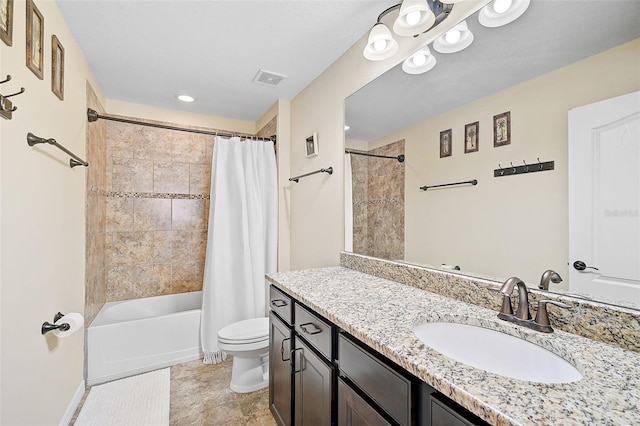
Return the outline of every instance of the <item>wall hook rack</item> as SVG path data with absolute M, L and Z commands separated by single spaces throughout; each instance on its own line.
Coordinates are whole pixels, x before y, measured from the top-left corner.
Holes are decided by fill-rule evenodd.
M 327 168 L 323 168 L 313 172 L 308 173 L 295 177 L 289 178 L 289 181 L 292 181 L 298 183 L 300 178 L 306 177 L 312 175 L 319 173 L 327 173 L 332 176 L 333 170 L 332 166 Z
M 449 186 L 458 185 L 469 184 L 474 186 L 478 183 L 477 179 L 473 179 L 473 180 L 459 182 L 443 184 L 428 186 L 423 186 L 419 188 L 420 190 L 425 191 L 426 191 L 431 188 L 445 187 Z
M 527 164 L 525 160 L 522 161 L 523 165 L 519 166 L 514 166 L 512 162 L 510 162 L 510 167 L 503 168 L 500 163 L 498 164 L 499 168 L 494 170 L 494 177 L 498 177 L 514 175 L 526 173 L 530 173 L 542 171 L 554 170 L 554 161 L 541 162 L 538 156 L 536 163 Z
M 13 105 L 12 101 L 7 98 L 19 95 L 25 92 L 25 88 L 21 87 L 19 91 L 9 95 L 4 95 L 0 94 L 0 116 L 8 120 L 12 119 L 12 113 L 17 110 L 17 107 Z M 1 84 L 11 81 L 11 77 L 12 76 L 8 75 L 4 80 L 0 81 L 0 85 Z
M 67 154 L 72 157 L 69 161 L 69 164 L 71 168 L 81 165 L 87 167 L 89 164 L 58 143 L 55 139 L 51 138 L 50 139 L 46 139 L 36 136 L 30 132 L 27 135 L 27 141 L 28 145 L 32 147 L 37 144 L 46 143 L 53 145 Z

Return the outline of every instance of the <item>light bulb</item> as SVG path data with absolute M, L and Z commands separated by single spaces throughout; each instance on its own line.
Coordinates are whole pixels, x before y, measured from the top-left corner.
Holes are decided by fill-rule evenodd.
M 387 44 L 387 41 L 384 39 L 379 39 L 375 41 L 374 40 L 373 46 L 374 50 L 378 52 L 384 51 L 385 48 Z
M 411 11 L 405 15 L 405 20 L 408 26 L 415 26 L 420 20 L 421 16 L 421 12 L 419 11 Z
M 424 65 L 426 63 L 427 59 L 426 55 L 422 54 L 417 54 L 412 57 L 412 61 L 414 65 L 419 67 Z
M 512 0 L 494 0 L 493 5 L 493 10 L 498 14 L 502 14 L 504 13 L 511 8 L 512 4 Z
M 444 37 L 446 42 L 450 44 L 455 44 L 460 40 L 461 36 L 461 32 L 458 30 L 451 30 L 446 33 Z

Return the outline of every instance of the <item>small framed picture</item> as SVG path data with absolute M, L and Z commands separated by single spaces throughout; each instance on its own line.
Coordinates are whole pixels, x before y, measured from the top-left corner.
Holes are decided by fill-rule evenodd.
M 12 46 L 13 20 L 13 0 L 0 0 L 0 39 L 8 46 Z
M 33 0 L 27 0 L 26 6 L 26 65 L 39 79 L 43 80 L 43 49 L 44 41 L 43 37 L 44 29 L 44 18 L 33 2 Z
M 452 129 L 448 129 L 440 132 L 440 158 L 448 157 L 452 155 Z
M 511 144 L 510 125 L 510 112 L 511 111 L 496 115 L 493 118 L 494 145 L 496 147 Z
M 313 157 L 318 155 L 318 141 L 317 132 L 314 132 L 312 135 L 306 138 L 306 142 L 305 146 L 306 152 L 306 157 Z
M 52 62 L 51 85 L 51 90 L 60 100 L 64 100 L 64 49 L 56 35 L 52 35 Z
M 465 133 L 464 152 L 466 153 L 477 152 L 479 149 L 479 122 L 473 122 L 465 125 Z

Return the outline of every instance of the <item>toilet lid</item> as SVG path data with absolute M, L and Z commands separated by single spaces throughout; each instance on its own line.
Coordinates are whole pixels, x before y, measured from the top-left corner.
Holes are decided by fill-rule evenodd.
M 240 321 L 229 325 L 219 330 L 218 335 L 218 339 L 228 342 L 244 342 L 246 343 L 259 341 L 268 339 L 269 335 L 269 319 L 266 317 L 262 318 L 256 318 Z

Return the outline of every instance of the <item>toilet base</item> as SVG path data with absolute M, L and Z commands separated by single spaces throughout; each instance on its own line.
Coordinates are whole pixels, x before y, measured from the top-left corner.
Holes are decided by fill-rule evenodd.
M 260 357 L 256 357 L 244 358 L 237 355 L 233 357 L 232 374 L 230 386 L 231 390 L 237 393 L 247 393 L 257 391 L 268 387 L 269 383 L 269 370 L 268 353 Z

